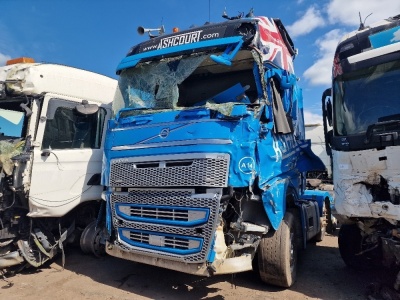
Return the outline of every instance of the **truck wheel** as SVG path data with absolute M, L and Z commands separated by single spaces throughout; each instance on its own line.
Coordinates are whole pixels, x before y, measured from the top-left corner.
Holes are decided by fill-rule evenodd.
M 105 253 L 105 243 L 103 240 L 102 228 L 96 227 L 97 226 L 97 222 L 96 220 L 92 222 L 83 230 L 80 240 L 80 246 L 82 251 L 87 254 L 93 254 L 97 257 L 102 257 Z
M 285 216 L 279 228 L 272 233 L 268 234 L 261 239 L 258 250 L 258 264 L 260 277 L 263 282 L 286 288 L 292 286 L 296 279 L 297 259 L 296 230 L 294 217 L 291 212 L 286 212 Z
M 360 230 L 356 224 L 346 225 L 345 224 L 341 226 L 338 237 L 338 241 L 340 254 L 342 258 L 346 265 L 352 268 L 359 270 L 364 270 L 369 268 L 372 266 L 371 261 L 366 255 L 358 255 L 362 250 L 362 243 L 363 239 Z

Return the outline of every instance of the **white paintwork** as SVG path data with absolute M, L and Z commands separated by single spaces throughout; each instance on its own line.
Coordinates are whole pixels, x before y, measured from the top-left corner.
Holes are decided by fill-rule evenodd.
M 31 217 L 58 217 L 63 216 L 79 204 L 86 201 L 100 199 L 102 190 L 102 186 L 88 186 L 87 182 L 95 173 L 101 173 L 101 169 L 103 149 L 65 149 L 61 150 L 53 149 L 48 157 L 42 156 L 43 151 L 41 145 L 44 131 L 46 123 L 45 119 L 40 119 L 35 140 L 36 146 L 33 151 L 33 159 L 29 198 L 30 211 L 28 215 Z M 48 102 L 56 96 L 58 100 L 60 95 L 47 94 L 44 101 L 41 117 L 45 117 L 47 112 Z M 66 103 L 77 102 L 77 99 L 62 96 Z M 109 116 L 111 112 L 110 105 L 106 105 L 102 104 L 101 106 L 107 108 Z M 104 127 L 103 136 L 105 131 Z
M 365 29 L 361 30 L 356 30 L 346 34 L 340 39 L 339 44 L 344 41 L 351 37 L 352 37 L 359 33 L 369 29 L 377 27 L 383 25 L 389 24 L 390 22 L 386 20 L 381 20 L 379 21 L 374 23 L 369 26 L 365 27 Z
M 395 43 L 393 44 L 387 45 L 379 48 L 364 52 L 351 56 L 347 57 L 350 64 L 370 59 L 376 57 L 396 52 L 400 50 L 400 43 Z
M 60 65 L 50 64 L 18 64 L 0 68 L 0 81 L 5 81 L 8 89 L 12 89 L 16 93 L 30 95 L 45 95 L 42 101 L 37 99 L 33 102 L 31 121 L 28 132 L 32 137 L 33 153 L 24 173 L 24 182 L 25 191 L 29 191 L 30 217 L 56 217 L 63 216 L 79 204 L 89 200 L 101 199 L 102 186 L 88 186 L 87 182 L 95 173 L 101 173 L 104 137 L 107 121 L 111 114 L 111 102 L 116 91 L 117 81 L 105 76 L 87 71 Z M 52 150 L 49 156 L 41 156 L 43 151 L 41 146 L 45 127 L 48 104 L 51 99 L 61 99 L 60 106 L 64 106 L 63 101 L 69 108 L 87 99 L 89 103 L 95 103 L 107 110 L 107 115 L 103 130 L 102 147 L 98 149 L 74 149 Z M 43 101 L 42 108 L 39 116 L 39 103 Z M 37 129 L 34 122 L 40 120 Z
M 330 157 L 327 155 L 326 150 L 324 134 L 323 125 L 319 124 L 306 124 L 305 127 L 305 133 L 306 139 L 310 139 L 311 141 L 311 148 L 314 154 L 318 156 L 322 161 L 327 169 L 328 175 L 332 175 L 332 171 L 330 161 Z
M 367 187 L 362 183 L 375 184 L 380 184 L 380 175 L 387 180 L 389 188 L 389 194 L 398 194 L 400 190 L 400 159 L 400 147 L 387 147 L 383 150 L 373 149 L 353 152 L 333 151 L 333 164 L 336 166 L 346 166 L 346 168 L 334 168 L 333 176 L 335 179 L 334 185 L 335 197 L 335 207 L 338 214 L 349 217 L 361 217 L 386 218 L 390 223 L 400 219 L 400 205 L 393 205 L 389 199 L 376 199 L 373 203 L 373 198 Z
M 115 80 L 103 75 L 83 70 L 62 65 L 33 63 L 35 64 L 23 63 L 0 68 L 0 81 L 5 81 L 7 84 L 7 88 L 12 90 L 16 93 L 30 95 L 38 95 L 44 93 L 50 93 L 88 100 L 94 101 L 99 103 L 110 104 L 114 98 L 117 82 Z

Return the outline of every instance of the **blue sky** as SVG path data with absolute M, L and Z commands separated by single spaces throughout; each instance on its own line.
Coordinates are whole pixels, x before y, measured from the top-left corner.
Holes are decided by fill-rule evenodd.
M 115 78 L 115 68 L 133 45 L 147 39 L 147 35 L 139 36 L 136 30 L 139 25 L 148 28 L 156 28 L 163 24 L 167 32 L 171 32 L 173 27 L 178 27 L 182 30 L 194 25 L 203 25 L 206 21 L 219 22 L 224 20 L 221 16 L 225 8 L 229 15 L 236 15 L 240 12 L 247 13 L 252 7 L 256 16 L 280 18 L 290 34 L 299 53 L 295 60 L 295 71 L 303 91 L 306 122 L 311 123 L 319 122 L 321 118 L 320 105 L 321 93 L 329 86 L 331 75 L 331 65 L 335 48 L 340 38 L 346 33 L 358 29 L 360 11 L 363 19 L 372 13 L 367 19 L 366 25 L 387 17 L 400 14 L 400 0 L 394 0 L 284 0 L 280 1 L 264 0 L 163 0 L 142 1 L 130 0 L 34 0 L 0 0 L 1 15 L 0 22 L 0 66 L 8 59 L 23 56 L 29 56 L 40 62 L 47 62 L 63 64 L 96 72 Z

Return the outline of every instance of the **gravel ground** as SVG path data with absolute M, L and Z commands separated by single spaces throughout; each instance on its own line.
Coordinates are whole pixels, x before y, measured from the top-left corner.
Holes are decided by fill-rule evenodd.
M 390 277 L 387 271 L 375 270 L 360 272 L 347 268 L 341 259 L 337 245 L 337 230 L 335 235 L 327 235 L 322 242 L 315 244 L 308 244 L 307 249 L 301 253 L 297 281 L 291 289 L 282 289 L 267 285 L 261 282 L 254 272 L 249 272 L 233 275 L 223 275 L 206 278 L 194 276 L 127 261 L 107 256 L 100 259 L 87 255 L 82 254 L 79 249 L 70 248 L 66 249 L 65 266 L 63 270 L 61 255 L 53 262 L 38 270 L 33 269 L 9 278 L 12 286 L 8 285 L 6 281 L 0 281 L 0 299 L 69 299 L 173 299 L 296 299 L 381 299 L 367 294 L 371 284 L 376 282 L 391 284 L 394 278 Z

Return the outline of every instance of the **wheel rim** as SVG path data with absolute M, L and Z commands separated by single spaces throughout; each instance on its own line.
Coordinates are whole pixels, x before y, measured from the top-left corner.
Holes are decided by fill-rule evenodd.
M 105 252 L 105 245 L 102 240 L 102 232 L 100 228 L 96 228 L 96 223 L 95 221 L 88 225 L 88 226 L 84 231 L 81 236 L 80 245 L 83 252 L 87 253 L 91 253 L 98 257 L 102 256 Z

